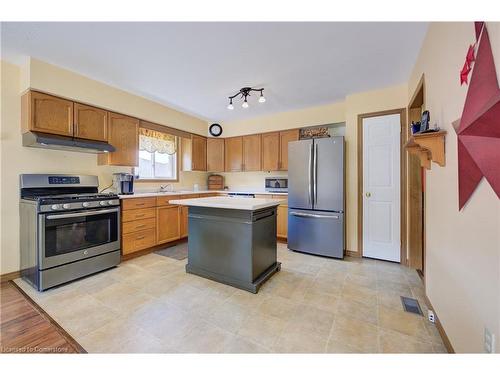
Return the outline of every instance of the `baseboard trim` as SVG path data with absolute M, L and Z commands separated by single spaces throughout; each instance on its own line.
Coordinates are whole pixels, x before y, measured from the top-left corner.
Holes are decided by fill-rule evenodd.
M 122 253 L 121 259 L 122 261 L 126 261 L 132 259 L 149 254 L 157 250 L 159 250 L 177 245 L 184 242 L 187 242 L 187 236 L 186 238 L 182 238 L 177 240 L 155 246 L 153 247 L 123 255 Z
M 13 272 L 12 272 L 0 275 L 0 282 L 4 282 L 13 280 L 18 278 L 21 277 L 21 271 L 15 271 Z
M 346 256 L 354 257 L 358 258 L 361 257 L 360 253 L 356 251 L 354 251 L 346 250 L 345 253 Z
M 451 354 L 455 354 L 455 352 L 450 340 L 449 339 L 437 315 L 435 310 L 432 305 L 427 295 L 425 294 L 424 293 L 424 298 L 427 305 L 428 306 L 434 311 L 435 319 L 435 324 L 437 329 L 443 341 L 443 343 L 447 351 Z

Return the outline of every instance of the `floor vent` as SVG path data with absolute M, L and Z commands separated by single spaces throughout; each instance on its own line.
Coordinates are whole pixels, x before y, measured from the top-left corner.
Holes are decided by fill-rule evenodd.
M 420 307 L 419 303 L 416 299 L 412 298 L 406 297 L 401 296 L 401 300 L 405 311 L 408 312 L 420 315 L 423 315 L 422 311 Z

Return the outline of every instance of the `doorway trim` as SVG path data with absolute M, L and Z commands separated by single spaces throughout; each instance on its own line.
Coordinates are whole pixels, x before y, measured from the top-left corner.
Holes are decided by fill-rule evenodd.
M 405 138 L 406 108 L 399 108 L 397 109 L 389 110 L 360 114 L 358 115 L 357 132 L 357 170 L 358 184 L 357 188 L 358 198 L 358 218 L 357 222 L 358 232 L 358 248 L 359 256 L 363 257 L 363 120 L 366 118 L 377 117 L 387 115 L 396 114 L 400 114 L 400 211 L 400 237 L 401 241 L 400 256 L 400 264 L 407 265 L 407 237 L 406 233 L 407 221 L 406 215 L 407 209 L 407 204 L 406 200 L 407 192 L 407 179 L 406 172 L 407 156 L 404 148 Z

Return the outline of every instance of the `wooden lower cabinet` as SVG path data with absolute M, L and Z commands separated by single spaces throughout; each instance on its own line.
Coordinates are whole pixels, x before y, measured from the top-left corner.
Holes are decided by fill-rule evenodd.
M 157 217 L 156 216 L 156 211 L 154 207 L 150 208 L 138 209 L 129 210 L 123 209 L 122 216 L 122 221 L 123 223 L 132 221 L 137 220 L 148 219 Z
M 170 242 L 176 240 L 180 238 L 179 208 L 178 206 L 168 206 L 164 207 L 156 207 L 156 222 L 157 240 L 157 244 L 160 244 Z
M 201 193 L 199 194 L 180 195 L 176 196 L 169 195 L 155 197 L 139 198 L 131 198 L 123 199 L 121 203 L 122 209 L 122 221 L 121 225 L 122 235 L 122 254 L 126 255 L 184 238 L 188 237 L 188 206 L 182 206 L 170 204 L 169 200 L 228 195 L 223 193 Z M 277 215 L 277 237 L 283 239 L 287 239 L 287 204 L 286 197 L 274 195 L 256 195 L 256 197 L 281 199 L 284 200 L 282 205 L 278 206 Z
M 277 211 L 277 237 L 282 239 L 286 239 L 287 237 L 288 221 L 288 206 L 286 205 L 279 205 Z
M 143 230 L 150 229 L 155 229 L 156 227 L 156 214 L 155 217 L 150 218 L 148 219 L 136 220 L 127 222 L 123 222 L 122 226 L 122 230 L 123 234 L 127 234 Z
M 188 236 L 188 207 L 186 206 L 180 206 L 179 209 L 179 213 L 180 217 L 179 221 L 180 225 L 180 238 L 184 238 Z
M 281 239 L 287 239 L 288 221 L 288 201 L 287 196 L 279 195 L 272 195 L 272 199 L 279 199 L 283 201 L 278 207 L 277 212 L 277 237 Z
M 156 231 L 153 227 L 153 229 L 148 229 L 122 235 L 122 252 L 124 256 L 128 254 L 155 246 L 156 242 Z

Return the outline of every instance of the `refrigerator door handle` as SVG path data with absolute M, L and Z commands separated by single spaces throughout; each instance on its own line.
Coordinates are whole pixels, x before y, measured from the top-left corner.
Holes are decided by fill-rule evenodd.
M 314 145 L 314 151 L 313 170 L 313 180 L 314 198 L 314 202 L 316 205 L 317 201 L 317 173 L 318 165 L 317 167 L 318 161 L 318 145 L 316 142 Z
M 339 216 L 335 215 L 326 215 L 312 214 L 296 212 L 290 212 L 290 215 L 300 217 L 311 218 L 330 219 L 339 219 Z
M 312 177 L 313 159 L 312 161 L 313 146 L 314 145 L 310 144 L 309 149 L 309 159 L 308 184 L 308 202 L 311 206 L 313 204 L 312 197 Z

